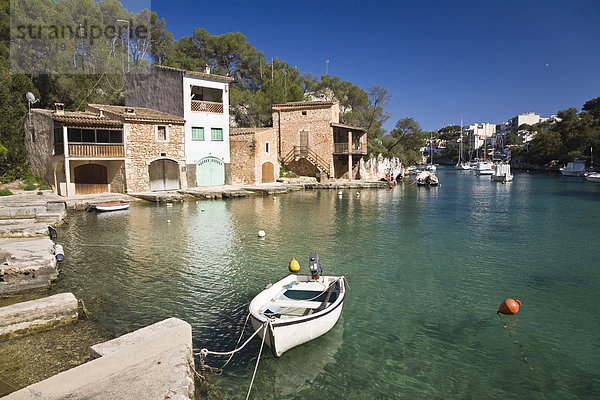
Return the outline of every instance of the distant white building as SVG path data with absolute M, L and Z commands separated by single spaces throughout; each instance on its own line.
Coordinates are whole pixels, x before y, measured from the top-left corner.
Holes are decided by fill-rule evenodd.
M 467 135 L 469 142 L 474 148 L 478 148 L 484 145 L 485 142 L 490 140 L 494 136 L 496 132 L 496 125 L 489 123 L 478 123 L 467 126 L 463 128 L 463 135 Z
M 548 122 L 552 124 L 562 121 L 557 116 L 553 115 L 548 118 L 542 117 L 540 115 L 533 112 L 527 112 L 513 117 L 507 121 L 498 125 L 497 131 L 492 140 L 494 147 L 498 147 L 502 144 L 506 144 L 506 136 L 511 133 L 513 133 L 517 135 L 522 143 L 528 143 L 534 138 L 536 133 L 526 130 L 519 130 L 519 127 L 524 124 L 533 125 L 543 122 Z

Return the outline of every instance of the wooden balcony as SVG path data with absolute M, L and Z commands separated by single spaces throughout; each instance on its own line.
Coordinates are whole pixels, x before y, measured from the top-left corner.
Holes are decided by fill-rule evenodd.
M 77 158 L 120 158 L 124 157 L 124 148 L 123 144 L 107 144 L 101 143 L 77 144 L 69 143 L 68 149 L 70 157 Z
M 353 154 L 366 155 L 366 147 L 361 143 L 353 143 L 349 151 L 348 143 L 334 143 L 334 150 L 333 155 L 344 155 Z
M 194 112 L 201 112 L 214 113 L 223 114 L 223 103 L 204 101 L 195 100 L 191 100 L 191 110 Z

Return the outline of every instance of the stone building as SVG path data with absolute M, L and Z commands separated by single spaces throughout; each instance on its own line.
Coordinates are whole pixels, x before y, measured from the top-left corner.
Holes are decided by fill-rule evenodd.
M 57 194 L 65 196 L 108 192 L 131 193 L 155 190 L 167 190 L 187 187 L 184 146 L 184 120 L 177 116 L 146 108 L 102 105 L 89 105 L 85 112 L 65 112 L 63 104 L 57 103 L 54 110 L 33 109 L 30 117 L 25 120 L 25 142 L 32 172 L 49 183 Z
M 273 126 L 278 132 L 277 143 L 279 160 L 287 169 L 304 176 L 315 176 L 320 175 L 322 179 L 330 178 L 335 179 L 364 179 L 360 174 L 362 159 L 367 152 L 367 135 L 364 129 L 339 123 L 339 101 L 313 101 L 311 102 L 292 102 L 272 105 Z
M 228 77 L 211 74 L 209 68 L 204 72 L 189 71 L 175 68 L 153 65 L 146 71 L 127 74 L 125 101 L 127 106 L 147 107 L 177 116 L 185 120 L 184 128 L 185 134 L 185 154 L 188 183 L 188 187 L 221 185 L 231 183 L 229 136 L 229 84 L 235 79 Z
M 249 184 L 273 182 L 279 177 L 279 166 L 277 148 L 277 131 L 271 127 L 266 128 L 230 128 L 230 135 L 231 165 L 231 178 L 233 184 Z

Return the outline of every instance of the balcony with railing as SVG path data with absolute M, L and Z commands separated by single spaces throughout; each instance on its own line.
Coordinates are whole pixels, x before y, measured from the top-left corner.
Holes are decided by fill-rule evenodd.
M 191 110 L 194 112 L 201 112 L 214 113 L 223 114 L 223 103 L 217 102 L 207 101 L 195 100 L 191 100 Z
M 124 158 L 124 148 L 123 144 L 91 143 L 69 143 L 68 147 L 69 157 L 74 158 Z M 60 155 L 64 154 L 64 147 L 62 143 L 57 143 L 55 146 L 55 155 Z
M 353 154 L 366 155 L 366 147 L 360 142 L 353 143 L 349 148 L 349 144 L 346 142 L 344 143 L 334 143 L 334 150 L 333 155 L 344 155 Z

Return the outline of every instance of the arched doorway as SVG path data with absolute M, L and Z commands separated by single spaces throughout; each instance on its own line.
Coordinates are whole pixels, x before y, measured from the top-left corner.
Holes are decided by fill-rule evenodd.
M 223 161 L 215 157 L 205 157 L 197 162 L 196 167 L 196 184 L 198 187 L 203 186 L 211 186 L 224 185 L 225 181 L 224 165 Z
M 269 162 L 265 162 L 262 166 L 262 183 L 274 182 L 275 181 L 274 172 L 274 167 L 273 163 Z
M 171 190 L 177 190 L 180 188 L 179 175 L 179 164 L 173 160 L 165 159 L 160 159 L 151 162 L 149 166 L 150 188 L 151 191 Z
M 84 164 L 73 168 L 74 173 L 75 194 L 92 194 L 108 192 L 109 191 L 107 169 L 105 166 L 97 164 Z

